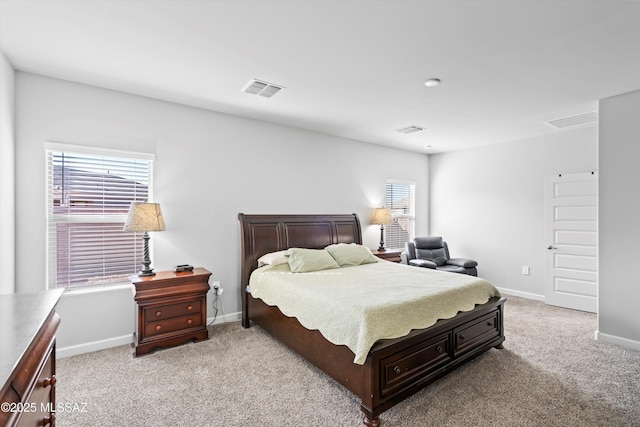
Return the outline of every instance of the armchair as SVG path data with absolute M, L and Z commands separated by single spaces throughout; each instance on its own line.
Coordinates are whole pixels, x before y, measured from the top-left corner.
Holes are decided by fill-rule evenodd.
M 408 264 L 415 266 L 477 276 L 477 262 L 471 259 L 459 258 L 450 258 L 447 243 L 443 241 L 442 237 L 416 237 L 413 242 L 406 242 L 406 255 Z

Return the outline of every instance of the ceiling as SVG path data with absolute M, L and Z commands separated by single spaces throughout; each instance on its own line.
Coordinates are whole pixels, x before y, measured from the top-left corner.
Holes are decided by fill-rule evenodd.
M 597 100 L 640 89 L 640 1 L 604 0 L 403 1 L 313 0 L 286 1 L 158 0 L 117 1 L 0 0 L 0 49 L 16 69 L 299 128 L 424 153 L 439 153 L 561 132 L 546 121 L 598 110 Z M 240 91 L 254 77 L 286 88 L 270 99 L 252 95 Z M 406 135 L 395 130 L 412 124 L 426 130 Z M 439 86 L 427 88 L 423 81 L 435 77 L 443 81 Z

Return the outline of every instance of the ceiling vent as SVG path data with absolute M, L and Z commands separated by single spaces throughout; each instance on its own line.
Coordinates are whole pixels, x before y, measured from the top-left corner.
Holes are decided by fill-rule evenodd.
M 273 96 L 281 90 L 285 88 L 284 86 L 278 85 L 255 79 L 252 79 L 249 83 L 245 85 L 242 89 L 243 92 L 267 98 L 271 98 Z
M 397 132 L 405 134 L 410 134 L 418 132 L 425 130 L 425 128 L 419 126 L 411 125 L 412 126 L 403 127 L 405 128 L 396 129 Z
M 597 122 L 598 118 L 596 112 L 589 112 L 576 115 L 547 121 L 548 124 L 558 129 L 563 129 L 569 127 L 581 125 L 590 123 Z

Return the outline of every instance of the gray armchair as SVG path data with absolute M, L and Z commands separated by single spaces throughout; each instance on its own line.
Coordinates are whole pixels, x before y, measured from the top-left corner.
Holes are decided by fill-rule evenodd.
M 477 262 L 471 259 L 457 258 L 450 258 L 447 243 L 443 241 L 442 237 L 416 237 L 413 242 L 406 242 L 406 255 L 408 264 L 414 266 L 477 276 Z

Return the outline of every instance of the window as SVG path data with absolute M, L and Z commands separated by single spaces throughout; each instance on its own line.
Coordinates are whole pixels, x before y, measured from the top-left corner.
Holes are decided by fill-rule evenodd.
M 50 288 L 75 287 L 127 282 L 129 275 L 137 272 L 140 268 L 143 256 L 142 233 L 124 232 L 123 228 L 131 202 L 143 202 L 150 199 L 152 191 L 152 155 L 110 151 L 57 144 L 48 144 L 47 149 L 47 246 L 48 284 Z
M 415 183 L 391 180 L 388 180 L 386 186 L 386 207 L 390 209 L 393 221 L 392 224 L 385 226 L 385 246 L 391 248 L 403 248 L 407 242 L 415 237 Z

